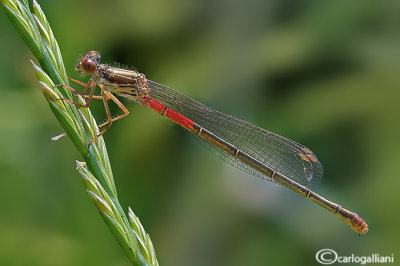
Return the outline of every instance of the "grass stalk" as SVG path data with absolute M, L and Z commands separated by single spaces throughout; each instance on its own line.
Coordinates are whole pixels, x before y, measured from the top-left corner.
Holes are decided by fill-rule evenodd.
M 52 111 L 83 158 L 84 162 L 77 162 L 77 169 L 82 178 L 84 184 L 89 195 L 106 224 L 133 265 L 158 265 L 154 249 L 150 238 L 139 221 L 130 208 L 126 216 L 119 202 L 109 159 L 104 140 L 101 136 L 93 143 L 88 152 L 88 144 L 99 132 L 96 121 L 88 108 L 79 108 L 72 104 L 62 101 L 54 101 L 50 99 L 61 98 L 72 99 L 70 91 L 61 86 L 55 88 L 55 84 L 68 84 L 68 80 L 59 46 L 43 11 L 36 1 L 33 1 L 32 12 L 27 0 L 0 0 L 8 16 L 38 61 L 40 66 L 31 61 L 43 93 Z M 83 97 L 77 97 L 79 102 L 84 103 Z

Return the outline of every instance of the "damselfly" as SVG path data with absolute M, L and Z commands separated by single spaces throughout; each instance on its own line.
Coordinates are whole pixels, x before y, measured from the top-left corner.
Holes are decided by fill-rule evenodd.
M 96 139 L 107 131 L 113 122 L 128 115 L 128 110 L 114 95 L 121 96 L 137 102 L 187 129 L 213 145 L 220 153 L 222 158 L 242 170 L 261 178 L 274 181 L 290 189 L 304 197 L 314 202 L 331 212 L 336 214 L 357 233 L 364 234 L 368 232 L 368 226 L 361 217 L 337 204 L 326 199 L 308 188 L 323 174 L 323 167 L 313 152 L 305 146 L 237 118 L 212 109 L 175 90 L 161 84 L 146 79 L 145 75 L 133 70 L 127 70 L 110 66 L 106 64 L 100 64 L 100 54 L 96 51 L 88 51 L 80 60 L 76 67 L 75 71 L 91 76 L 88 82 L 84 83 L 74 79 L 70 79 L 86 87 L 80 93 L 71 87 L 64 85 L 75 92 L 88 98 L 84 105 L 65 99 L 54 99 L 66 101 L 81 107 L 89 107 L 93 98 L 102 99 L 106 111 L 107 121 L 98 126 L 103 129 L 89 144 L 93 143 Z M 108 104 L 108 100 L 115 102 L 125 114 L 112 118 Z M 101 96 L 94 96 L 96 85 L 101 88 Z

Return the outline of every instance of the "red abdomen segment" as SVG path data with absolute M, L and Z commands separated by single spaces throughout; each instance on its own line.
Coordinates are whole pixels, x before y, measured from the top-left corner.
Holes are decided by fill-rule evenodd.
M 193 121 L 189 119 L 156 100 L 149 98 L 142 98 L 140 102 L 143 105 L 154 111 L 159 114 L 167 117 L 172 121 L 189 130 L 193 132 L 196 132 L 193 127 L 194 123 Z

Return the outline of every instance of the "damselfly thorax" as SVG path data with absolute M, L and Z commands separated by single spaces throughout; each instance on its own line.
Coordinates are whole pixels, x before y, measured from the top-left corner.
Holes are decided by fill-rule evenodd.
M 136 71 L 122 69 L 110 66 L 106 64 L 100 64 L 95 74 L 99 77 L 97 84 L 102 84 L 102 89 L 115 94 L 129 99 L 133 101 L 140 102 L 140 99 L 145 98 L 149 98 L 150 94 L 147 82 L 145 75 Z

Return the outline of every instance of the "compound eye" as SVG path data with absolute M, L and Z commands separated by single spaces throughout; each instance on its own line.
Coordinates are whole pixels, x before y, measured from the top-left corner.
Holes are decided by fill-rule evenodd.
M 96 70 L 96 63 L 93 61 L 89 59 L 86 59 L 81 62 L 81 66 L 82 70 L 83 70 L 87 73 L 89 74 L 93 74 Z

